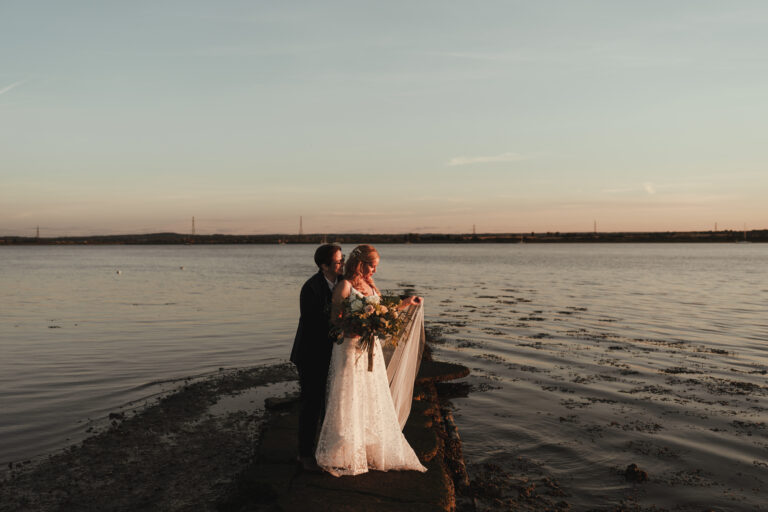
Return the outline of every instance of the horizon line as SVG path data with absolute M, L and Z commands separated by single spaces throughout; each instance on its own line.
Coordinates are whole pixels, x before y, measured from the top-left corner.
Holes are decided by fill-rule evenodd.
M 322 236 L 412 236 L 416 235 L 465 236 L 493 236 L 543 234 L 555 235 L 572 234 L 653 234 L 676 233 L 710 233 L 767 231 L 768 227 L 763 228 L 742 229 L 694 230 L 629 230 L 607 231 L 515 231 L 493 232 L 379 232 L 372 233 L 358 232 L 335 232 L 289 233 L 285 232 L 259 233 L 193 233 L 165 231 L 107 234 L 69 235 L 45 236 L 0 234 L 0 238 L 46 239 L 67 238 L 155 236 L 160 235 L 167 235 L 191 237 L 219 236 L 234 237 L 259 237 L 278 236 L 299 237 Z

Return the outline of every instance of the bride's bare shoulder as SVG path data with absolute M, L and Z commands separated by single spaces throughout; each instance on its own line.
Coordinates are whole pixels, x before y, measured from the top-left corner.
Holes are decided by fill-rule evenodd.
M 347 297 L 351 292 L 352 285 L 350 281 L 346 279 L 340 279 L 336 285 L 333 291 L 334 294 L 343 298 Z

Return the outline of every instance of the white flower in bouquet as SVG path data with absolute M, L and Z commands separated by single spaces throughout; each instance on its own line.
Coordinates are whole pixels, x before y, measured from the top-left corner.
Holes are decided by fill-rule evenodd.
M 385 297 L 381 299 L 376 295 L 363 298 L 357 297 L 347 297 L 342 305 L 342 312 L 340 320 L 341 332 L 337 343 L 342 343 L 344 335 L 359 337 L 359 345 L 368 355 L 368 371 L 372 371 L 373 365 L 373 353 L 374 341 L 377 337 L 382 338 L 392 338 L 396 344 L 396 335 L 402 327 L 403 322 L 402 318 L 398 313 L 398 307 L 402 304 L 398 297 Z

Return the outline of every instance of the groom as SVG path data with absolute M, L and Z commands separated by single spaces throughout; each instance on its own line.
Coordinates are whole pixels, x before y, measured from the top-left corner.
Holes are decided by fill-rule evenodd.
M 318 272 L 306 281 L 301 290 L 300 297 L 300 319 L 291 354 L 290 359 L 297 367 L 299 376 L 301 408 L 299 419 L 299 456 L 302 466 L 306 469 L 316 469 L 314 455 L 317 432 L 325 412 L 325 393 L 333 342 L 329 334 L 332 290 L 338 279 L 343 273 L 344 258 L 340 247 L 334 244 L 324 244 L 317 248 L 313 259 L 318 267 Z

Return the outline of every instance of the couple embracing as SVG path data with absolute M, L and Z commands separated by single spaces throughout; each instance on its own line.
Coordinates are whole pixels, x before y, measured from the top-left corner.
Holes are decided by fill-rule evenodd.
M 368 371 L 368 357 L 364 357 L 358 336 L 353 333 L 343 333 L 343 341 L 338 342 L 329 334 L 332 327 L 340 325 L 344 300 L 350 297 L 381 296 L 372 278 L 381 258 L 373 246 L 361 245 L 353 249 L 346 264 L 339 245 L 325 244 L 316 249 L 314 260 L 320 270 L 303 285 L 300 296 L 300 320 L 290 359 L 297 366 L 301 391 L 301 409 L 299 421 L 299 457 L 304 469 L 322 469 L 335 476 L 362 474 L 370 471 L 407 470 L 426 471 L 402 433 L 391 395 L 382 351 L 378 338 L 374 342 L 372 371 Z M 402 308 L 422 302 L 420 297 L 409 297 L 400 304 Z

